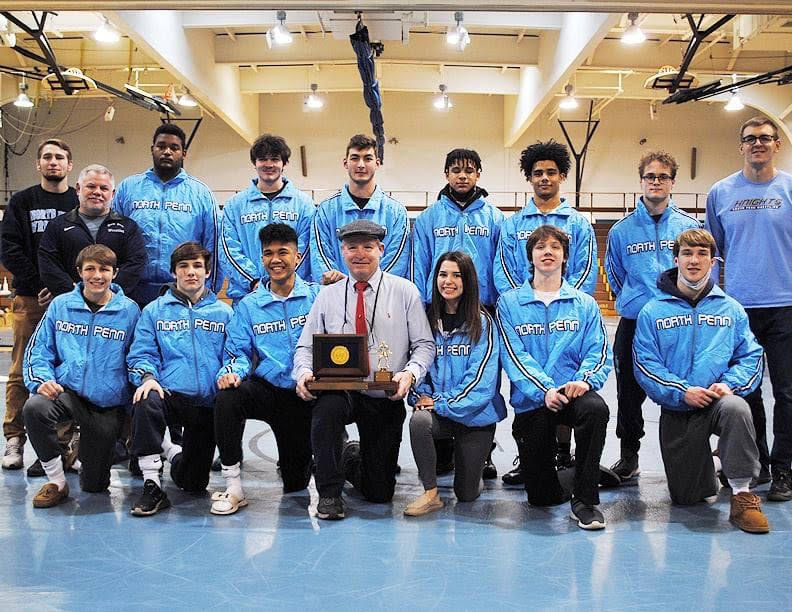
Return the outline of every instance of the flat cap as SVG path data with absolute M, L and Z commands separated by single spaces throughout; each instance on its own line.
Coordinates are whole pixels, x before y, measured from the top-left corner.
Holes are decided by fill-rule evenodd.
M 386 231 L 384 227 L 376 223 L 366 220 L 357 220 L 343 226 L 337 230 L 337 235 L 340 240 L 356 236 L 373 238 L 381 240 L 385 237 Z

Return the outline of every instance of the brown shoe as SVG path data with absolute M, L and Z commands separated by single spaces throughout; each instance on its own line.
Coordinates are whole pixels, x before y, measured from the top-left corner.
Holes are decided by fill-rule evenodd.
M 438 510 L 442 508 L 444 504 L 438 495 L 432 496 L 431 497 L 426 493 L 424 493 L 405 508 L 403 512 L 407 516 L 421 516 Z
M 767 518 L 762 512 L 760 504 L 760 499 L 757 495 L 747 492 L 742 492 L 731 497 L 731 504 L 730 521 L 736 526 L 742 530 L 751 533 L 765 533 L 769 532 L 770 528 Z
M 43 486 L 33 498 L 33 506 L 37 508 L 46 508 L 55 506 L 65 500 L 69 494 L 69 488 L 67 483 L 61 491 L 58 487 L 56 483 L 49 482 Z

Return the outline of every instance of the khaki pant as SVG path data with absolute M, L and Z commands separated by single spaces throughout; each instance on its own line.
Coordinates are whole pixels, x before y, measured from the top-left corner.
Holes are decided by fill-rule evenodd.
M 23 381 L 23 367 L 24 353 L 30 338 L 39 322 L 43 317 L 47 307 L 39 306 L 35 296 L 22 296 L 16 295 L 12 303 L 13 325 L 13 343 L 10 368 L 6 385 L 6 406 L 3 424 L 3 430 L 6 440 L 17 436 L 24 445 L 26 438 L 22 413 L 22 409 L 29 395 Z M 58 428 L 61 445 L 67 444 L 71 436 L 72 423 L 69 422 Z

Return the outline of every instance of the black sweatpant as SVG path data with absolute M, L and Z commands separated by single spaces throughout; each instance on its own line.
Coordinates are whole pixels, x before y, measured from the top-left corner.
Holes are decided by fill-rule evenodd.
M 756 432 L 756 441 L 760 456 L 761 467 L 766 467 L 770 463 L 774 472 L 781 470 L 789 470 L 792 463 L 792 306 L 771 308 L 746 308 L 750 327 L 765 352 L 774 399 L 773 420 L 773 429 L 774 437 L 772 451 L 768 459 L 765 411 L 762 398 L 761 386 L 755 391 L 745 398 L 750 406 Z
M 100 492 L 106 490 L 110 483 L 110 469 L 114 458 L 115 442 L 119 435 L 124 412 L 123 407 L 101 408 L 67 389 L 53 401 L 37 393 L 31 395 L 24 405 L 23 414 L 28 437 L 39 459 L 44 462 L 52 460 L 61 454 L 61 447 L 58 441 L 57 424 L 73 420 L 80 426 L 80 442 L 78 456 L 81 464 L 80 475 L 80 483 L 82 490 L 89 492 Z
M 133 405 L 131 437 L 131 453 L 137 457 L 160 454 L 166 426 L 178 425 L 183 426 L 182 443 L 182 452 L 171 460 L 170 475 L 175 484 L 186 491 L 197 492 L 205 490 L 208 485 L 215 444 L 212 406 L 200 406 L 189 396 L 178 393 L 168 394 L 163 400 L 156 392 L 150 392 L 147 399 L 143 399 Z
M 242 461 L 241 444 L 246 419 L 254 419 L 267 422 L 273 431 L 278 449 L 281 475 L 284 493 L 306 489 L 311 477 L 311 425 L 312 403 L 301 400 L 293 389 L 287 389 L 274 386 L 262 378 L 252 377 L 242 381 L 239 387 L 221 390 L 216 397 L 214 415 L 216 437 L 222 464 L 228 467 Z
M 620 441 L 622 455 L 635 454 L 640 450 L 640 440 L 644 435 L 644 420 L 642 414 L 642 405 L 647 396 L 636 380 L 633 368 L 633 343 L 636 327 L 636 320 L 622 317 L 619 322 L 615 336 L 613 348 L 614 368 L 617 386 L 617 424 L 616 433 Z
M 320 497 L 340 497 L 345 479 L 349 480 L 369 502 L 386 503 L 392 499 L 395 488 L 395 475 L 402 434 L 402 428 L 406 413 L 403 401 L 394 401 L 384 398 L 374 398 L 355 392 L 322 392 L 314 407 L 311 435 L 317 469 L 315 479 Z M 360 436 L 360 458 L 343 465 L 341 459 L 344 427 L 351 422 L 356 422 Z
M 576 457 L 573 496 L 591 507 L 599 503 L 599 463 L 604 446 L 609 412 L 606 403 L 595 391 L 589 391 L 568 404 L 558 412 L 554 412 L 543 406 L 533 410 L 516 414 L 513 423 L 513 436 L 517 442 L 522 469 L 525 476 L 525 486 L 529 503 L 540 506 L 562 503 L 566 496 L 560 484 L 555 466 L 556 446 L 556 426 L 561 424 L 573 427 L 576 443 Z

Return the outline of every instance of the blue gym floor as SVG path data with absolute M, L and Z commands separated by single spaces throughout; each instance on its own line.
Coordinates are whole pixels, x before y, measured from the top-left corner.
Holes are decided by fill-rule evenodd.
M 164 478 L 173 507 L 150 518 L 135 518 L 128 512 L 142 485 L 120 464 L 114 468 L 109 494 L 82 494 L 76 474 L 68 476 L 72 497 L 58 508 L 34 510 L 30 500 L 45 480 L 26 478 L 24 470 L 0 473 L 5 494 L 0 497 L 0 577 L 2 609 L 236 609 L 438 609 L 442 610 L 573 609 L 757 609 L 788 605 L 792 594 L 788 572 L 792 563 L 792 503 L 763 503 L 773 529 L 769 535 L 747 535 L 729 525 L 729 492 L 722 492 L 714 504 L 672 508 L 667 493 L 657 439 L 658 408 L 645 405 L 646 433 L 641 454 L 642 475 L 636 485 L 602 492 L 602 507 L 609 524 L 603 532 L 584 532 L 568 519 L 568 505 L 547 509 L 529 508 L 522 490 L 504 488 L 499 480 L 489 481 L 479 501 L 456 505 L 448 476 L 439 481 L 446 504 L 444 510 L 415 520 L 402 517 L 402 508 L 421 492 L 405 426 L 400 458 L 402 469 L 392 505 L 371 505 L 347 488 L 348 519 L 335 523 L 315 519 L 316 489 L 283 496 L 275 468 L 276 454 L 274 438 L 265 423 L 249 422 L 246 430 L 243 482 L 250 505 L 231 517 L 209 515 L 209 493 L 197 496 L 182 493 Z M 498 450 L 493 455 L 500 475 L 511 468 L 516 448 L 510 434 L 511 415 L 497 429 Z M 603 462 L 609 466 L 619 455 L 615 431 L 615 383 L 612 375 L 604 391 L 612 412 Z M 223 478 L 213 472 L 209 491 L 224 490 Z M 769 420 L 773 409 L 768 379 L 764 381 Z M 25 449 L 25 467 L 36 459 L 30 444 Z M 1 353 L 0 372 L 7 372 L 9 353 Z M 756 490 L 764 500 L 768 484 Z M 616 322 L 607 322 L 612 336 Z

